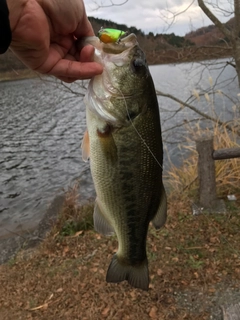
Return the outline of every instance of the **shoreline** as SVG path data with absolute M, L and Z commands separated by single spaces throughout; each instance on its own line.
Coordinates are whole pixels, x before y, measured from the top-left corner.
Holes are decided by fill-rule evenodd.
M 0 253 L 1 251 L 0 260 L 0 265 L 5 263 L 9 261 L 14 258 L 18 251 L 24 248 L 24 250 L 31 249 L 35 247 L 44 240 L 47 234 L 51 229 L 56 221 L 62 210 L 64 205 L 65 199 L 65 193 L 57 195 L 47 209 L 47 210 L 43 217 L 37 226 L 34 228 L 23 230 L 20 234 L 14 233 L 10 233 L 1 238 L 0 239 Z
M 157 59 L 148 59 L 154 61 L 153 63 L 149 62 L 149 66 L 159 65 L 178 64 L 192 63 L 202 61 L 221 59 L 223 59 L 227 58 L 232 55 L 227 54 L 223 54 L 217 57 L 216 55 L 196 55 L 194 60 L 193 58 L 192 60 L 193 56 L 189 55 L 184 56 L 180 59 L 174 56 L 175 55 L 170 56 L 168 55 L 172 52 L 176 55 L 177 51 L 171 50 L 168 51 L 164 51 L 161 53 L 161 61 Z M 34 71 L 27 68 L 25 69 L 16 70 L 12 69 L 11 71 L 3 72 L 0 71 L 0 83 L 2 82 L 15 81 L 19 80 L 30 79 L 44 76 L 48 76 L 46 75 L 42 75 Z

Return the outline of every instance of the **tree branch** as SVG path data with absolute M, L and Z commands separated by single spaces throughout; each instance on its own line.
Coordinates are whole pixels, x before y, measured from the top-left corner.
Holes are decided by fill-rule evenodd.
M 123 0 L 123 2 L 121 3 L 114 3 L 113 0 L 110 0 L 110 4 L 108 5 L 100 5 L 96 2 L 98 1 L 93 1 L 94 4 L 95 2 L 96 8 L 93 10 L 98 10 L 100 8 L 106 8 L 116 6 L 121 6 L 127 3 L 129 1 L 127 0 Z
M 233 129 L 231 125 L 227 124 L 227 123 L 220 120 L 202 112 L 193 106 L 188 103 L 185 102 L 181 100 L 170 94 L 167 94 L 162 92 L 158 90 L 156 90 L 156 94 L 161 96 L 169 98 L 177 102 L 181 105 L 187 107 L 192 110 L 206 119 L 213 121 L 215 123 L 216 123 L 221 126 L 225 126 L 228 130 L 233 131 Z
M 220 31 L 222 31 L 223 34 L 231 40 L 233 39 L 233 35 L 232 34 L 218 19 L 208 8 L 205 4 L 203 0 L 198 0 L 198 4 L 201 9 Z

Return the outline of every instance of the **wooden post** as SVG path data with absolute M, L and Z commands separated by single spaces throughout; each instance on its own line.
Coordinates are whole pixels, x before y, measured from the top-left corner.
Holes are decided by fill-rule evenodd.
M 209 208 L 213 207 L 217 199 L 216 191 L 215 172 L 215 168 L 214 161 L 212 157 L 213 151 L 213 136 L 209 134 L 206 134 L 200 137 L 197 137 L 196 142 L 196 148 L 199 156 L 198 159 L 198 167 L 199 189 L 199 199 L 200 205 L 204 208 Z

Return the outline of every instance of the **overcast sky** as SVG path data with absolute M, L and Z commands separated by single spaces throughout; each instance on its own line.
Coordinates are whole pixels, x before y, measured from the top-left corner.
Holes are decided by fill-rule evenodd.
M 150 32 L 157 33 L 169 33 L 173 32 L 177 35 L 181 35 L 182 36 L 191 31 L 206 25 L 213 24 L 205 15 L 198 6 L 196 0 L 192 2 L 191 0 L 128 0 L 124 5 L 120 6 L 100 7 L 103 6 L 111 5 L 111 3 L 120 4 L 127 0 L 84 0 L 88 16 L 110 20 L 140 29 L 146 33 Z M 228 10 L 232 9 L 229 4 L 229 0 L 223 0 L 219 2 Z M 231 17 L 224 17 L 222 13 L 217 15 L 221 21 L 226 22 Z M 173 24 L 171 25 L 173 21 L 173 16 L 177 14 L 177 15 Z

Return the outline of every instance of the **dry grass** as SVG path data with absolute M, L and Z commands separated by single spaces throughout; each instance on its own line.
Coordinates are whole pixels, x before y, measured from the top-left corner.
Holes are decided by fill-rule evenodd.
M 169 188 L 174 194 L 183 198 L 192 198 L 196 200 L 198 188 L 198 179 L 197 167 L 198 155 L 195 144 L 189 139 L 189 145 L 184 148 L 190 153 L 188 158 L 184 160 L 181 167 L 171 166 L 170 170 L 164 175 Z M 240 162 L 238 158 L 226 160 L 215 161 L 215 169 L 217 192 L 219 197 L 225 197 L 229 194 L 239 192 L 240 188 Z M 214 150 L 229 148 L 240 148 L 239 137 L 236 132 L 229 132 L 225 127 L 221 127 L 216 124 L 213 131 L 214 141 Z M 210 130 L 203 131 L 198 127 L 192 130 L 192 135 L 196 136 L 210 133 Z
M 56 224 L 50 233 L 53 234 L 63 236 L 71 236 L 75 235 L 79 230 L 81 232 L 93 229 L 93 209 L 94 203 L 90 200 L 86 205 L 79 206 L 78 202 L 79 194 L 78 195 L 79 189 L 79 185 L 77 182 L 73 187 L 69 187 L 69 189 L 66 195 L 65 200 L 64 209 L 58 219 Z

